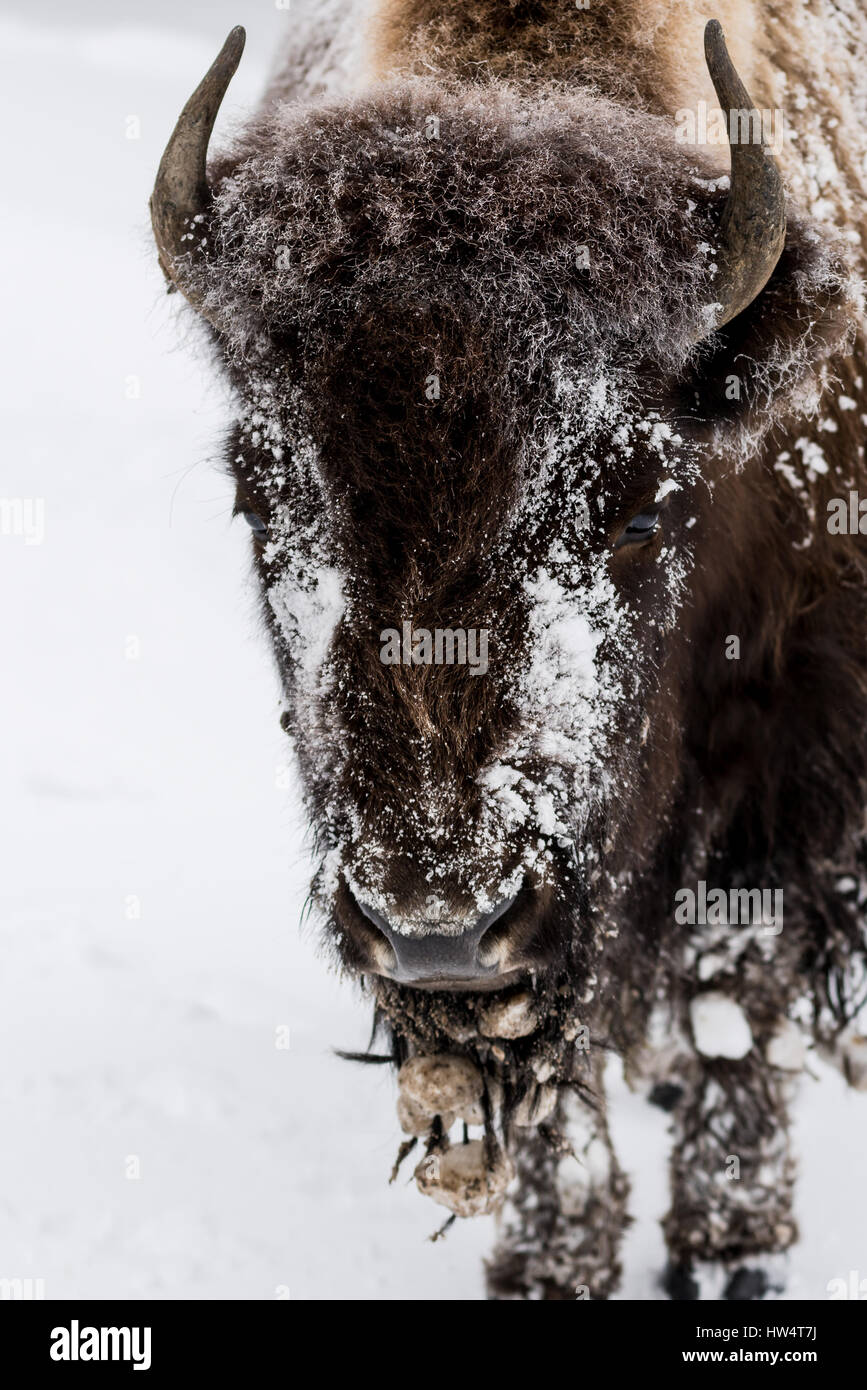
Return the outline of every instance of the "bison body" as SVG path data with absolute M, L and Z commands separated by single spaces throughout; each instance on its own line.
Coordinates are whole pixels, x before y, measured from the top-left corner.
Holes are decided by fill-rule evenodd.
M 864 345 L 860 290 L 867 120 L 867 21 L 856 3 L 721 4 L 713 17 L 692 3 L 568 6 L 543 0 L 395 0 L 376 13 L 327 8 L 293 44 L 258 114 L 204 173 L 207 132 L 241 49 L 228 47 L 181 120 L 158 179 L 153 213 L 163 267 L 201 314 L 238 400 L 227 456 L 246 517 L 320 862 L 312 892 L 335 960 L 365 980 L 392 1058 L 462 1057 L 482 1079 L 468 1122 L 482 1124 L 490 1174 L 517 1173 L 489 1278 L 493 1297 L 606 1298 L 616 1287 L 629 1188 L 611 1147 L 605 1113 L 603 1064 L 613 1054 L 672 1116 L 669 1293 L 694 1298 L 707 1271 L 711 1293 L 746 1299 L 767 1291 L 766 1260 L 796 1240 L 787 1111 L 806 1041 L 838 1059 L 856 1085 L 867 1078 L 855 1017 L 864 991 L 865 686 Z M 424 1191 L 461 1109 L 430 1111 L 403 1097 L 406 1128 L 427 1145 Z M 705 19 L 723 20 L 752 135 L 735 134 L 719 92 L 735 91 L 717 29 L 702 46 Z M 438 634 L 485 633 L 486 664 L 436 658 Z M 400 633 L 395 659 L 382 660 L 385 633 Z

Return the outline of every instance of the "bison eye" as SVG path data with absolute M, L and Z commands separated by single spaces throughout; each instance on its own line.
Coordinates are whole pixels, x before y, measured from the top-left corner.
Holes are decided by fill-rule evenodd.
M 649 540 L 655 535 L 658 529 L 660 520 L 658 512 L 648 512 L 639 514 L 632 518 L 615 543 L 615 548 L 630 545 L 640 544 Z
M 263 543 L 268 539 L 268 528 L 265 522 L 257 514 L 246 511 L 242 513 L 250 528 L 256 541 Z

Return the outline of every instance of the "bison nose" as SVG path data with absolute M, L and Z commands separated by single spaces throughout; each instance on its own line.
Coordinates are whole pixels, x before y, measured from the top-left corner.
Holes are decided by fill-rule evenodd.
M 410 935 L 398 930 L 377 910 L 358 901 L 357 905 L 369 928 L 374 929 L 379 939 L 367 943 L 369 956 L 373 958 L 375 971 L 402 983 L 424 988 L 484 988 L 487 982 L 500 982 L 503 975 L 503 938 L 495 929 L 515 905 L 517 895 L 500 903 L 491 911 L 482 915 L 467 929 L 450 933 L 434 930 Z

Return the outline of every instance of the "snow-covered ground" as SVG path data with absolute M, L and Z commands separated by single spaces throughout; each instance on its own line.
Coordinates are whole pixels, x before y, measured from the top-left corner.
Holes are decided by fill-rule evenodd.
M 290 20 L 283 9 L 249 0 L 153 0 L 146 8 L 89 0 L 75 6 L 7 0 L 0 26 L 0 98 L 7 141 L 0 194 L 4 244 L 2 497 L 44 500 L 44 539 L 0 533 L 0 604 L 5 662 L 0 694 L 3 775 L 0 810 L 0 1278 L 41 1278 L 50 1297 L 480 1299 L 482 1256 L 494 1236 L 490 1220 L 459 1223 L 442 1243 L 425 1240 L 443 1215 L 404 1181 L 386 1185 L 397 1142 L 392 1075 L 338 1060 L 331 1049 L 366 1045 L 370 1010 L 330 974 L 299 923 L 309 875 L 303 827 L 278 716 L 277 686 L 256 617 L 245 528 L 230 523 L 231 488 L 214 463 L 227 405 L 188 343 L 176 300 L 165 298 L 149 238 L 147 199 L 160 152 L 178 111 L 234 22 L 247 24 L 250 44 L 226 106 L 229 121 L 257 96 L 272 46 Z M 848 1093 L 839 1078 L 816 1065 L 799 1111 L 802 1243 L 792 1261 L 791 1295 L 822 1299 L 829 1279 L 867 1272 L 867 1098 Z M 627 1240 L 625 1297 L 651 1299 L 663 1254 L 657 1221 L 664 1209 L 665 1117 L 627 1094 L 615 1078 L 614 1133 L 634 1181 L 637 1221 Z

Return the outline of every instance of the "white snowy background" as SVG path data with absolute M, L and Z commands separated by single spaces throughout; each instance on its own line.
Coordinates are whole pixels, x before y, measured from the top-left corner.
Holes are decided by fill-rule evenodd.
M 45 542 L 0 534 L 2 801 L 0 805 L 0 1278 L 44 1279 L 46 1297 L 244 1298 L 470 1300 L 483 1297 L 481 1258 L 493 1239 L 492 1221 L 460 1222 L 440 1244 L 426 1240 L 444 1216 L 404 1179 L 386 1185 L 398 1138 L 391 1070 L 355 1067 L 333 1056 L 334 1047 L 364 1048 L 370 1008 L 328 972 L 300 918 L 310 869 L 270 659 L 257 621 L 245 527 L 231 522 L 232 489 L 215 462 L 228 408 L 173 298 L 165 297 L 149 235 L 147 200 L 160 153 L 178 112 L 234 22 L 247 24 L 249 45 L 220 121 L 223 129 L 257 98 L 273 48 L 292 16 L 264 0 L 150 0 L 150 4 L 6 0 L 0 24 L 0 98 L 3 130 L 2 497 L 45 499 Z M 829 1279 L 867 1273 L 867 1097 L 849 1093 L 836 1075 L 813 1063 L 798 1114 L 803 1242 L 793 1258 L 789 1296 L 823 1299 Z M 613 1070 L 614 1132 L 634 1185 L 635 1225 L 627 1238 L 625 1298 L 654 1298 L 663 1256 L 658 1220 L 665 1208 L 666 1117 L 627 1093 Z M 290 1049 L 275 1046 L 281 1028 L 290 1029 Z

